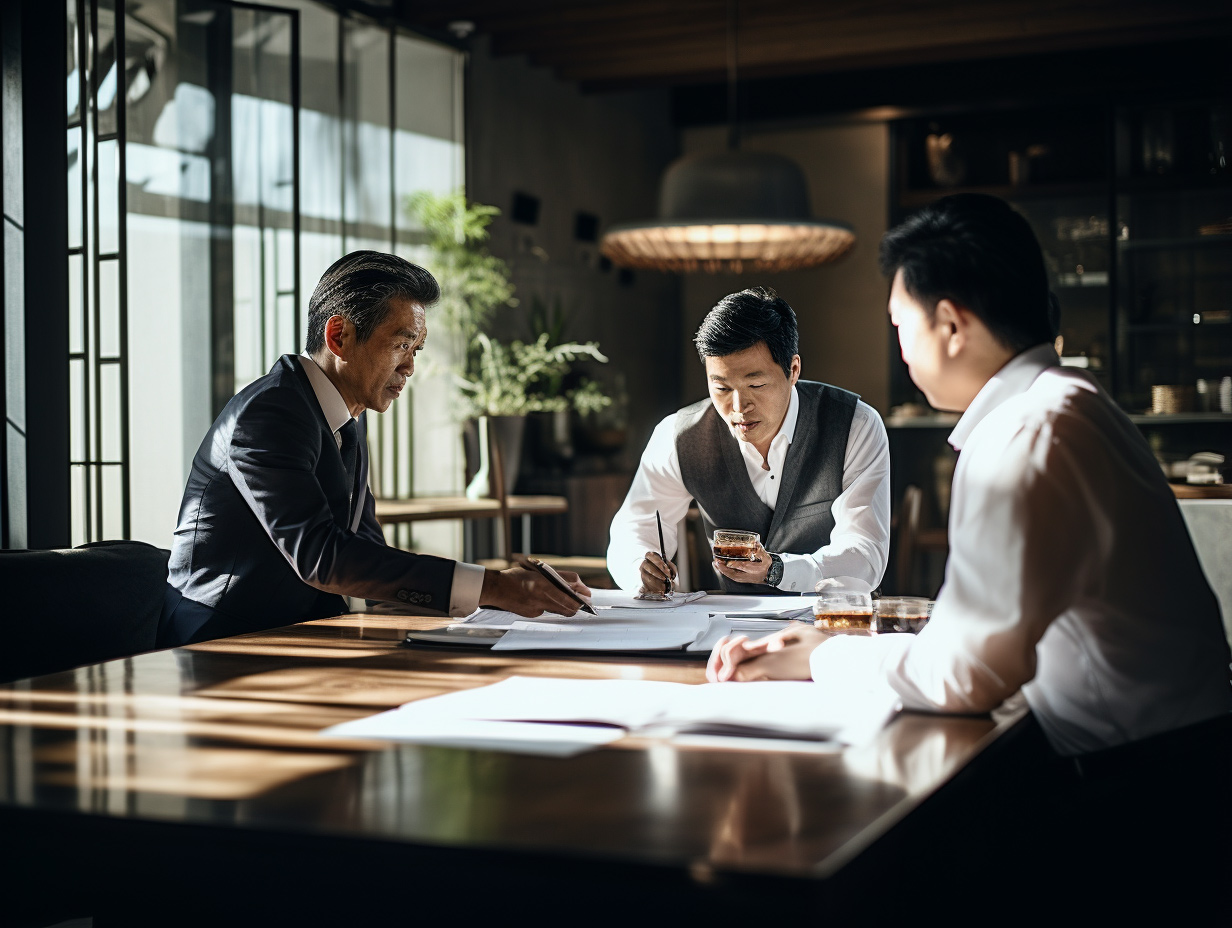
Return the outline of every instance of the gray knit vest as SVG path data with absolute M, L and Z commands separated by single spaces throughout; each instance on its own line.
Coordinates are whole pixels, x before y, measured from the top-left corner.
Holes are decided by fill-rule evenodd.
M 677 414 L 675 442 L 684 485 L 698 505 L 708 542 L 712 542 L 715 528 L 758 531 L 766 550 L 777 553 L 811 553 L 828 543 L 835 523 L 830 507 L 842 490 L 845 453 L 858 395 L 830 385 L 802 380 L 795 384 L 799 397 L 799 412 L 794 436 L 786 456 L 775 509 L 771 509 L 758 496 L 750 482 L 743 457 L 733 434 L 708 398 L 683 409 Z M 767 595 L 778 591 L 764 585 L 738 583 L 715 575 L 724 591 Z M 708 578 L 699 578 L 698 586 L 708 585 Z

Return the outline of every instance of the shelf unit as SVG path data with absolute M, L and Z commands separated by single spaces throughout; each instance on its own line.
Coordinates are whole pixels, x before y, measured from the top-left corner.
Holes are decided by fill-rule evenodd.
M 891 226 L 921 206 L 950 193 L 979 192 L 1004 197 L 1028 219 L 1042 245 L 1052 288 L 1062 303 L 1062 355 L 1087 357 L 1088 369 L 1140 426 L 1193 426 L 1191 436 L 1179 429 L 1163 451 L 1179 454 L 1194 442 L 1232 457 L 1232 415 L 1186 413 L 1179 416 L 1149 416 L 1152 385 L 1193 385 L 1202 377 L 1217 404 L 1219 379 L 1232 375 L 1232 167 L 1228 162 L 1232 96 L 1177 101 L 1131 100 L 916 114 L 892 124 Z M 891 333 L 891 406 L 924 401 L 910 380 Z M 928 416 L 918 422 L 903 420 L 899 427 L 927 427 Z
M 1127 412 L 1162 461 L 1183 459 L 1199 451 L 1218 451 L 1232 463 L 1232 413 L 1188 411 L 1169 415 L 1149 415 L 1152 384 L 1196 384 L 1198 377 L 1207 380 L 1210 398 L 1217 404 L 1220 378 L 1232 375 L 1232 233 L 1232 212 L 1232 174 L 1227 163 L 1228 126 L 1232 124 L 1232 96 L 1187 101 L 1119 100 L 918 113 L 891 123 L 890 226 L 939 197 L 962 191 L 1003 197 L 1028 219 L 1042 245 L 1052 288 L 1061 302 L 1061 356 L 1091 373 Z M 944 526 L 954 453 L 946 441 L 957 417 L 941 413 L 887 416 L 892 460 L 892 498 L 896 508 L 908 484 L 924 489 L 924 524 Z M 910 379 L 893 332 L 889 333 L 890 407 L 927 403 Z M 1213 164 L 1209 155 L 1222 137 L 1224 165 Z

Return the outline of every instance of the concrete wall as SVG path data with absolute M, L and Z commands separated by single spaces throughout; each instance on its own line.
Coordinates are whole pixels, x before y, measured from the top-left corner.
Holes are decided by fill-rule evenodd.
M 468 194 L 473 200 L 498 206 L 504 213 L 492 224 L 491 252 L 509 261 L 521 306 L 502 312 L 493 329 L 506 338 L 527 337 L 526 313 L 534 296 L 551 305 L 558 299 L 571 317 L 566 338 L 598 341 L 612 363 L 593 372 L 613 387 L 620 378 L 628 395 L 629 435 L 626 456 L 635 461 L 656 421 L 676 408 L 680 390 L 676 337 L 680 329 L 680 286 L 677 278 L 655 273 L 621 274 L 615 269 L 601 270 L 597 245 L 574 240 L 574 217 L 579 209 L 600 217 L 600 233 L 611 224 L 655 215 L 659 176 L 677 152 L 676 132 L 671 126 L 668 93 L 663 90 L 613 94 L 584 94 L 545 69 L 530 67 L 522 57 L 491 57 L 482 38 L 470 57 L 467 91 Z M 533 226 L 511 222 L 508 214 L 515 191 L 540 199 L 539 221 Z
M 888 403 L 888 320 L 885 307 L 888 290 L 877 269 L 877 247 L 886 227 L 888 212 L 888 130 L 886 124 L 852 124 L 747 134 L 742 148 L 777 152 L 796 160 L 808 178 L 814 217 L 839 219 L 855 229 L 857 237 L 853 250 L 839 262 L 808 270 L 775 274 L 712 275 L 696 274 L 684 277 L 680 359 L 685 375 L 680 400 L 687 403 L 705 396 L 706 387 L 691 339 L 705 313 L 724 295 L 756 284 L 772 287 L 796 310 L 799 321 L 803 377 L 832 383 L 854 391 L 884 414 Z M 682 150 L 687 154 L 720 150 L 726 145 L 726 128 L 689 129 L 681 134 Z

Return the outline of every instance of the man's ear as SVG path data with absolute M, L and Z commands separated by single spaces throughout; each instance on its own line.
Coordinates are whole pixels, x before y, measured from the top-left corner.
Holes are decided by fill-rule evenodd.
M 970 321 L 969 312 L 948 299 L 938 300 L 934 313 L 933 328 L 943 341 L 947 356 L 953 358 L 960 354 L 968 341 Z
M 789 379 L 790 385 L 794 385 L 799 379 L 801 371 L 801 364 L 800 357 L 798 354 L 793 356 L 790 366 L 790 374 Z
M 326 321 L 324 329 L 324 339 L 327 349 L 332 353 L 345 361 L 350 344 L 353 340 L 353 326 L 343 316 L 336 314 L 329 317 Z

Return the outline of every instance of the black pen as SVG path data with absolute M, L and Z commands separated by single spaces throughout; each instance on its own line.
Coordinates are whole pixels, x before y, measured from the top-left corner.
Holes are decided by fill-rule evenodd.
M 580 604 L 580 610 L 591 615 L 597 616 L 596 610 L 583 598 L 549 565 L 537 558 L 531 557 L 526 560 L 555 586 L 575 601 Z
M 660 513 L 656 509 L 656 522 L 657 522 L 660 556 L 669 575 L 665 581 L 665 588 L 664 595 L 670 595 L 672 585 L 672 581 L 670 575 L 670 568 L 666 567 L 667 563 L 667 559 L 665 553 L 665 547 Z

